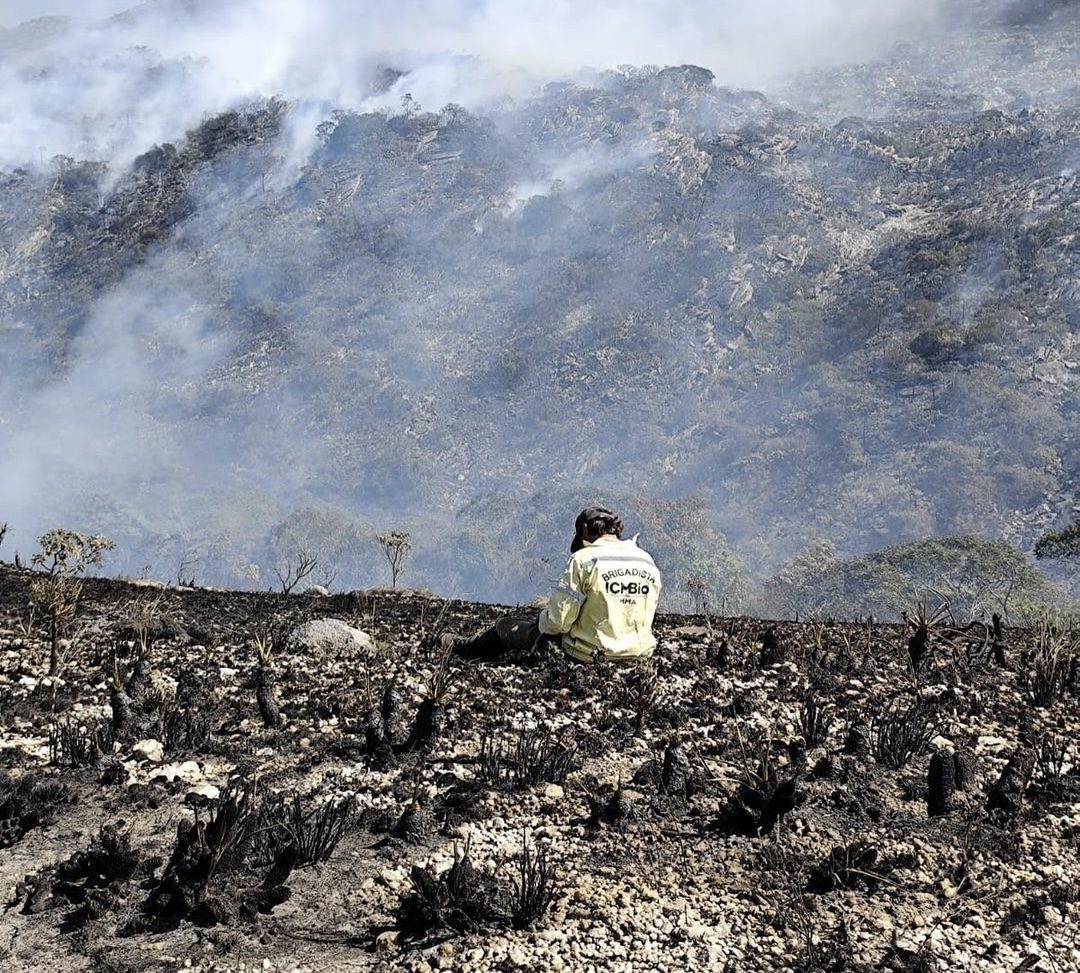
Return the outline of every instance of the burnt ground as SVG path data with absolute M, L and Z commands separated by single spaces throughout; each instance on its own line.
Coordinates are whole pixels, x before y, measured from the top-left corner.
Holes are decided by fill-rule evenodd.
M 655 667 L 576 666 L 552 655 L 502 665 L 440 664 L 439 633 L 471 634 L 511 609 L 445 601 L 417 592 L 288 597 L 87 580 L 60 681 L 47 679 L 48 645 L 42 625 L 27 626 L 31 574 L 0 566 L 0 957 L 4 970 L 329 969 L 587 969 L 1070 970 L 1080 964 L 1080 691 L 1073 643 L 1059 644 L 1055 676 L 1035 630 L 935 629 L 915 674 L 901 626 L 662 616 Z M 311 618 L 339 618 L 376 639 L 320 652 L 274 637 Z M 281 725 L 267 729 L 255 699 L 259 660 L 251 639 L 262 633 L 274 647 L 271 663 Z M 152 635 L 148 662 L 132 679 L 139 631 Z M 114 656 L 124 698 L 111 686 Z M 116 707 L 129 721 L 112 731 Z

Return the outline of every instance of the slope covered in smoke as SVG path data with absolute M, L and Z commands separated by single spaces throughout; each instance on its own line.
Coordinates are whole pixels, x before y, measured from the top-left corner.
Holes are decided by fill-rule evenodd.
M 339 569 L 339 583 L 366 584 L 380 577 L 370 526 L 411 528 L 417 547 L 413 581 L 485 598 L 531 595 L 557 569 L 568 516 L 596 493 L 625 505 L 669 569 L 675 591 L 695 572 L 732 594 L 819 538 L 853 552 L 935 534 L 998 535 L 1051 494 L 1066 505 L 1077 478 L 1077 162 L 1080 157 L 1075 4 L 942 5 L 883 6 L 877 22 L 848 24 L 849 64 L 834 47 L 793 82 L 778 71 L 791 39 L 761 48 L 765 92 L 730 86 L 753 78 L 746 53 L 726 65 L 588 71 L 493 57 L 492 28 L 472 6 L 428 25 L 424 48 L 474 53 L 384 55 L 409 33 L 389 17 L 374 23 L 363 45 L 332 38 L 334 3 L 287 21 L 275 3 L 242 4 L 208 33 L 206 4 L 149 4 L 106 22 L 40 21 L 0 35 L 8 79 L 26 97 L 0 110 L 8 155 L 0 181 L 1 517 L 13 523 L 25 554 L 37 532 L 58 522 L 114 535 L 123 570 L 169 575 L 184 554 L 199 551 L 201 579 L 266 583 L 272 563 L 306 543 Z M 657 12 L 647 3 L 626 5 L 625 38 L 640 61 Z M 756 23 L 701 14 L 717 51 L 730 52 Z M 288 37 L 256 53 L 258 13 L 275 15 Z M 848 4 L 801 22 L 809 41 L 824 34 Z M 680 50 L 690 29 L 661 30 L 659 50 Z M 598 64 L 621 50 L 607 37 Z M 27 103 L 44 119 L 26 130 Z M 905 42 L 881 51 L 890 28 Z

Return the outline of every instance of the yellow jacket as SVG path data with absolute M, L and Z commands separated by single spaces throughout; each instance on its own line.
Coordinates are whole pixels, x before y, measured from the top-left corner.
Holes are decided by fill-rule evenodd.
M 591 661 L 598 648 L 608 660 L 648 657 L 657 645 L 651 629 L 661 586 L 660 574 L 651 556 L 637 545 L 636 540 L 621 540 L 613 535 L 604 535 L 594 542 L 587 542 L 569 558 L 566 569 L 552 593 L 538 620 L 540 631 L 547 635 L 561 635 L 564 652 L 580 661 Z

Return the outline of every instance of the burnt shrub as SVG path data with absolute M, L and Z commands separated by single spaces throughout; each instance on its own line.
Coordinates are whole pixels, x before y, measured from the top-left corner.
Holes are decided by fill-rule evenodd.
M 505 734 L 486 734 L 482 737 L 477 766 L 479 776 L 492 785 L 523 789 L 541 783 L 564 784 L 569 773 L 579 765 L 576 745 L 557 739 L 545 726 L 532 727 L 522 724 L 511 739 Z
M 1070 751 L 1073 745 L 1068 737 L 1045 732 L 1038 735 L 1032 742 L 1032 750 L 1034 757 L 1034 766 L 1029 790 L 1032 800 L 1042 807 L 1057 803 L 1072 803 L 1080 799 L 1080 773 L 1075 768 L 1075 758 L 1070 759 Z
M 112 728 L 109 723 L 84 724 L 69 718 L 51 724 L 49 728 L 49 752 L 51 765 L 73 768 L 83 767 L 93 764 L 104 755 L 112 752 L 113 744 Z
M 807 747 L 812 749 L 823 745 L 826 741 L 833 722 L 833 715 L 835 708 L 829 704 L 822 704 L 812 690 L 807 690 L 800 702 L 797 714 L 797 722 L 801 733 Z
M 127 928 L 131 933 L 153 925 L 169 927 L 187 919 L 198 924 L 233 923 L 252 919 L 258 912 L 268 912 L 290 896 L 285 883 L 300 856 L 298 846 L 288 835 L 266 823 L 273 813 L 267 809 L 266 797 L 259 782 L 242 774 L 230 780 L 202 816 L 197 808 L 194 821 L 184 820 L 178 826 L 175 844 L 162 876 L 143 906 L 144 917 Z
M 512 881 L 513 891 L 511 902 L 511 925 L 516 929 L 528 928 L 543 918 L 555 899 L 557 880 L 557 869 L 549 862 L 546 849 L 543 845 L 534 851 L 530 846 L 526 836 L 523 832 L 522 846 L 516 860 L 516 873 Z
M 874 870 L 879 861 L 879 851 L 874 844 L 859 839 L 848 844 L 836 846 L 819 862 L 810 868 L 807 881 L 807 890 L 820 893 L 841 889 L 851 889 L 861 884 L 873 887 L 883 876 Z
M 412 890 L 400 901 L 397 913 L 397 925 L 404 939 L 422 939 L 438 932 L 462 934 L 494 928 L 526 929 L 544 917 L 554 900 L 557 886 L 557 873 L 544 848 L 534 849 L 529 843 L 527 834 L 523 832 L 521 848 L 510 864 L 512 878 L 508 884 L 475 867 L 469 853 L 469 842 L 460 853 L 455 847 L 455 859 L 449 870 L 437 875 L 429 868 L 413 867 L 411 875 Z
M 870 733 L 869 726 L 864 722 L 856 720 L 851 722 L 847 726 L 843 751 L 845 755 L 862 758 L 870 753 Z
M 749 835 L 766 834 L 791 810 L 803 799 L 796 771 L 792 765 L 781 766 L 772 749 L 772 740 L 768 737 L 749 745 L 740 737 L 741 763 L 739 778 L 718 821 L 719 829 Z
M 762 666 L 769 667 L 780 664 L 788 658 L 788 647 L 779 635 L 775 626 L 770 626 L 763 633 L 760 639 L 760 662 Z
M 171 708 L 162 716 L 160 737 L 166 751 L 171 753 L 184 752 L 194 752 L 202 750 L 209 744 L 211 736 L 209 720 L 196 710 Z
M 1031 700 L 1038 708 L 1049 708 L 1064 697 L 1067 691 L 1074 661 L 1076 657 L 1076 646 L 1066 636 L 1049 625 L 1045 624 L 1038 629 L 1035 648 L 1030 656 L 1024 678 Z
M 467 933 L 482 930 L 510 912 L 507 891 L 495 879 L 476 868 L 469 854 L 470 847 L 467 842 L 460 854 L 455 848 L 455 860 L 448 870 L 438 876 L 429 868 L 414 866 L 411 872 L 412 891 L 400 901 L 397 913 L 397 927 L 405 939 L 421 939 L 441 929 L 456 933 Z
M 260 812 L 262 820 L 254 844 L 255 855 L 268 867 L 272 865 L 282 848 L 292 845 L 295 849 L 294 867 L 299 868 L 325 861 L 333 854 L 341 840 L 358 826 L 359 817 L 355 802 L 351 797 L 340 800 L 303 800 L 298 792 L 288 797 L 280 795 L 267 795 L 263 800 Z
M 986 804 L 986 808 L 991 821 L 998 827 L 1007 828 L 1015 824 L 1020 815 L 1031 779 L 1035 769 L 1036 757 L 1034 751 L 1026 747 L 1020 747 L 1010 757 L 995 783 L 989 788 Z
M 974 790 L 978 782 L 978 764 L 974 752 L 967 748 L 959 747 L 953 753 L 954 784 L 958 791 L 969 791 Z
M 119 903 L 140 866 L 142 859 L 131 849 L 130 834 L 118 826 L 105 826 L 86 849 L 78 851 L 67 859 L 26 878 L 16 889 L 17 898 L 23 899 L 23 914 L 34 914 L 67 904 L 76 907 L 66 920 L 69 928 L 78 928 L 90 920 L 101 917 Z
M 417 710 L 408 740 L 405 745 L 409 749 L 417 749 L 423 752 L 429 752 L 433 750 L 441 736 L 445 733 L 447 720 L 445 701 L 452 680 L 450 667 L 451 651 L 449 647 L 440 653 L 433 670 L 428 680 L 427 690 Z
M 688 796 L 692 787 L 692 779 L 690 761 L 685 749 L 675 741 L 670 741 L 665 749 L 660 771 L 659 788 L 662 793 L 671 795 Z
M 915 757 L 924 753 L 930 742 L 937 733 L 937 726 L 932 714 L 924 704 L 917 701 L 906 707 L 894 702 L 877 713 L 871 721 L 869 735 L 870 750 L 877 762 L 884 766 L 899 770 Z
M 406 844 L 416 844 L 429 837 L 433 829 L 433 821 L 431 813 L 416 800 L 412 800 L 406 807 L 392 830 L 392 837 Z
M 5 773 L 0 773 L 0 848 L 5 848 L 15 844 L 29 831 L 52 824 L 56 821 L 63 807 L 75 803 L 76 799 L 72 791 L 64 784 L 40 774 L 31 772 L 20 778 L 14 778 Z

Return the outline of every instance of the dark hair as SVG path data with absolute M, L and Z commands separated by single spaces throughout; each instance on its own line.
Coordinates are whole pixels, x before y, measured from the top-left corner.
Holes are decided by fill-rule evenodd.
M 583 546 L 586 536 L 593 538 L 606 534 L 613 534 L 620 538 L 624 527 L 621 518 L 606 508 L 598 506 L 590 506 L 581 511 L 575 522 L 575 536 L 571 548 L 572 553 L 578 550 Z

